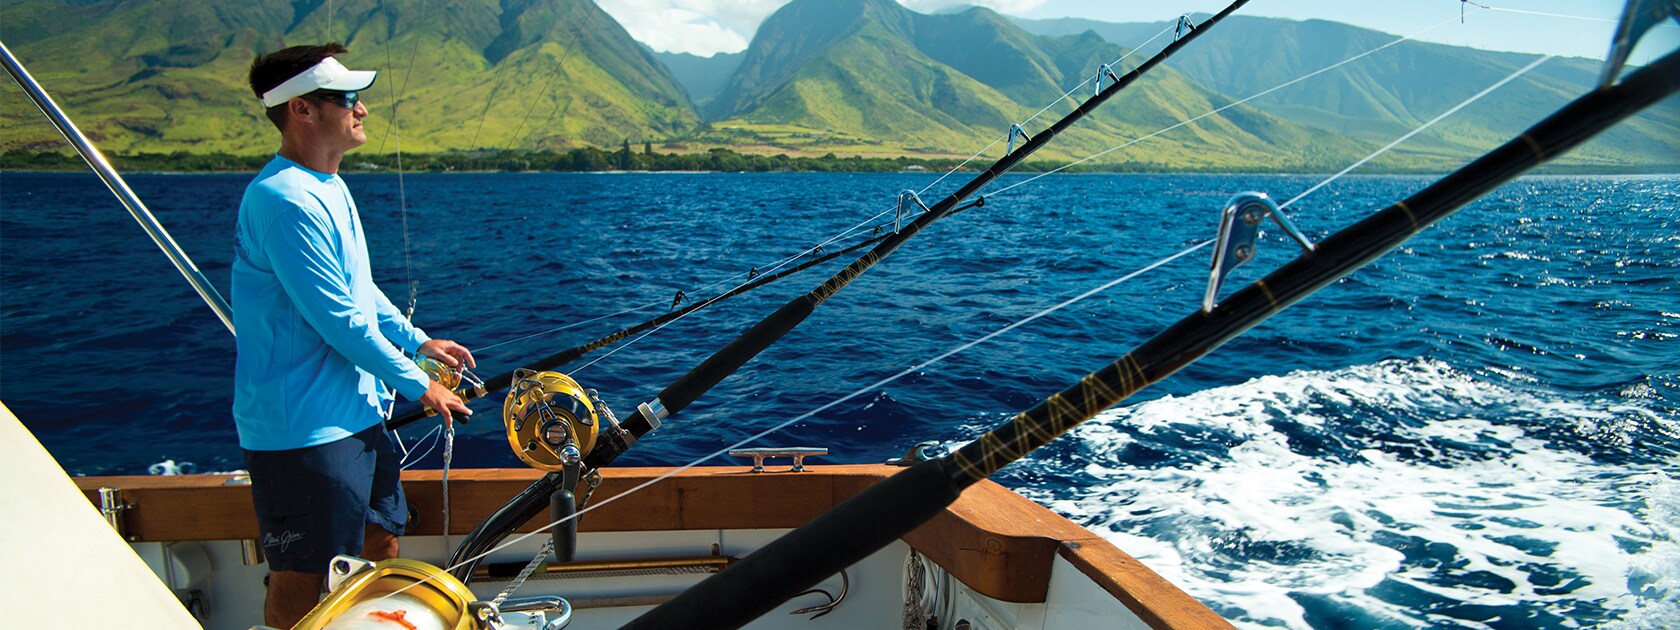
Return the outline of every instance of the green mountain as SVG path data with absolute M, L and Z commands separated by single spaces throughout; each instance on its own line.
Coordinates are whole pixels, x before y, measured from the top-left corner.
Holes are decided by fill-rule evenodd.
M 591 0 L 415 0 L 212 3 L 195 0 L 6 0 L 0 7 L 0 36 L 102 149 L 113 152 L 265 154 L 278 140 L 244 81 L 252 56 L 291 44 L 339 40 L 351 47 L 346 63 L 383 71 L 367 96 L 371 153 L 542 149 L 650 141 L 667 150 L 698 152 L 721 146 L 748 152 L 882 156 L 1000 157 L 1012 123 L 1035 135 L 1090 96 L 1095 69 L 1107 62 L 1123 73 L 1168 43 L 1170 34 L 1132 51 L 1170 27 L 1169 23 L 1113 24 L 1080 20 L 1012 20 L 978 7 L 921 15 L 891 0 L 794 0 L 766 20 L 745 53 L 708 58 L 655 53 L 633 39 Z M 1226 21 L 1067 132 L 1037 157 L 1152 169 L 1327 171 L 1341 168 L 1530 62 L 1535 57 L 1408 41 L 1240 106 L 1209 113 L 1265 89 L 1390 42 L 1395 36 L 1335 23 L 1238 17 Z M 1598 65 L 1582 59 L 1555 59 L 1378 159 L 1369 169 L 1440 171 L 1461 164 L 1591 88 Z M 1589 169 L 1680 169 L 1680 99 L 1672 99 L 1562 158 Z M 0 150 L 62 148 L 63 143 L 17 89 L 0 89 Z
M 702 108 L 722 92 L 741 63 L 744 53 L 721 53 L 708 57 L 682 53 L 669 53 L 653 51 L 653 56 L 667 68 L 685 89 L 695 104 Z
M 1046 37 L 1031 35 L 989 9 L 973 8 L 956 13 L 928 15 L 911 12 L 891 0 L 795 0 L 765 20 L 729 86 L 707 109 L 720 138 L 756 139 L 774 146 L 797 147 L 801 141 L 848 143 L 857 151 L 942 153 L 963 156 L 1005 133 L 1016 122 L 1033 135 L 1089 97 L 1095 87 L 1087 83 L 1100 65 L 1122 59 L 1126 51 L 1093 35 Z M 1314 137 L 1299 126 L 1247 107 L 1237 107 L 1101 158 L 1105 162 L 1185 166 L 1195 168 L 1320 168 L 1354 154 L 1354 146 L 1334 137 Z M 1156 71 L 1062 136 L 1043 156 L 1065 158 L 1088 156 L 1229 103 L 1227 99 L 1171 70 Z M 1000 156 L 1007 145 L 999 143 L 986 154 Z M 1118 68 L 1123 72 L 1142 58 L 1134 57 Z M 1072 87 L 1075 94 L 1058 102 L 1056 97 Z
M 1294 123 L 1359 141 L 1375 148 L 1399 137 L 1538 58 L 1533 55 L 1489 51 L 1413 41 L 1407 41 L 1253 101 L 1253 106 Z M 1334 22 L 1234 16 L 1220 25 L 1217 37 L 1206 37 L 1174 57 L 1170 65 L 1206 87 L 1235 98 L 1243 98 L 1397 40 L 1397 36 Z M 1595 86 L 1601 61 L 1576 58 L 1554 58 L 1396 149 L 1407 160 L 1446 164 L 1460 162 L 1509 138 Z M 1680 166 L 1680 98 L 1672 98 L 1601 135 L 1563 159 L 1567 163 L 1610 167 L 1631 165 Z M 1028 20 L 1014 20 L 1027 30 L 1047 36 L 1089 32 L 1120 45 L 1140 45 L 1174 25 L 1170 22 L 1115 24 L 1078 19 Z M 1158 38 L 1143 52 L 1152 52 L 1165 45 L 1171 36 Z
M 208 3 L 197 0 L 75 1 L 27 0 L 0 7 L 0 37 L 91 138 L 107 151 L 263 153 L 272 150 L 278 139 L 244 80 L 254 54 L 300 43 L 341 40 L 349 47 L 348 66 L 381 69 L 380 80 L 366 94 L 371 151 L 405 150 L 523 148 L 618 144 L 625 139 L 662 138 L 690 129 L 699 122 L 691 102 L 672 75 L 590 0 L 463 0 L 445 3 L 416 0 L 339 4 L 325 1 Z M 0 91 L 0 149 L 62 146 L 62 142 L 16 88 Z

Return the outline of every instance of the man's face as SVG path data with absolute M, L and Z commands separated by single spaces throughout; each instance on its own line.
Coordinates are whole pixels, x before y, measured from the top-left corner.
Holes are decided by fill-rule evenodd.
M 361 120 L 369 114 L 365 104 L 357 98 L 351 107 L 346 107 L 343 99 L 332 95 L 325 97 L 314 97 L 307 99 L 318 108 L 320 121 L 317 126 L 318 138 L 321 142 L 335 149 L 347 151 L 363 144 L 367 139 Z

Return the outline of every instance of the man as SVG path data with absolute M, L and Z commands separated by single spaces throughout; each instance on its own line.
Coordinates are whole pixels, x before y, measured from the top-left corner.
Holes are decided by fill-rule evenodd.
M 431 338 L 411 324 L 372 281 L 364 235 L 354 201 L 337 172 L 344 154 L 367 141 L 361 120 L 369 113 L 359 94 L 376 80 L 375 71 L 350 71 L 331 56 L 348 51 L 339 44 L 294 47 L 256 57 L 248 80 L 282 137 L 278 153 L 246 189 L 239 211 L 232 285 L 234 319 L 238 331 L 234 415 L 252 484 L 252 495 L 270 571 L 265 606 L 266 625 L 290 628 L 317 604 L 331 557 L 346 552 L 374 560 L 395 557 L 408 514 L 399 480 L 400 460 L 383 428 L 383 409 L 392 397 L 386 385 L 438 412 L 447 424 L 455 413 L 471 415 L 461 399 L 426 375 L 405 353 L 420 352 L 452 367 L 476 366 L 470 351 L 453 341 Z

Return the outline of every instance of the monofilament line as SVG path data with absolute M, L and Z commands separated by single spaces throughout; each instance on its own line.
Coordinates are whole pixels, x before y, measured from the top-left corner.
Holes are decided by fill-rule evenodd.
M 659 306 L 664 302 L 658 301 L 635 307 L 507 340 L 478 348 L 482 351 L 566 330 L 577 326 Z M 814 247 L 784 259 L 767 268 L 773 271 L 781 268 L 821 247 L 845 238 L 871 222 L 897 209 L 886 210 Z M 918 195 L 925 193 L 1008 137 L 1004 136 L 996 139 L 917 191 Z M 1031 116 L 1023 124 L 1030 122 L 1090 83 L 1094 77 L 1087 77 L 1079 84 L 1063 92 L 1060 97 Z M 1108 65 L 1117 66 L 1132 55 L 1142 50 L 1161 37 L 1174 30 L 1175 25 L 1164 29 L 1137 47 L 1130 49 Z M 641 335 L 583 366 L 587 367 L 658 330 L 677 320 L 672 320 Z M 698 293 L 737 278 L 744 274 L 736 274 L 687 293 Z
M 799 260 L 821 248 L 846 239 L 856 237 L 864 233 L 862 229 L 894 210 L 889 208 L 820 242 L 797 253 L 782 258 L 771 264 L 753 267 L 760 270 L 760 274 L 773 273 Z M 666 301 L 660 300 L 642 305 L 533 333 L 478 348 L 479 352 L 517 342 L 551 334 L 586 324 L 664 305 Z M 735 286 L 738 288 L 753 281 L 752 273 L 748 271 L 734 274 L 698 288 L 685 291 L 685 293 L 698 294 L 746 276 L 746 281 Z
M 552 522 L 531 532 L 511 538 L 483 552 L 444 569 L 445 573 L 485 558 L 492 554 L 549 531 L 561 524 L 578 518 L 594 510 L 631 495 L 709 460 L 725 455 L 729 451 L 751 443 L 895 381 L 1063 309 L 1200 250 L 1212 244 L 1210 238 L 1132 272 L 1093 288 L 992 332 L 928 359 L 816 408 L 770 427 L 723 448 L 717 450 L 592 505 L 569 516 Z M 395 591 L 391 595 L 399 594 L 420 584 L 416 583 Z
M 938 178 L 917 191 L 919 195 L 925 193 L 974 160 L 983 155 L 997 144 L 1005 141 L 1009 137 L 1007 134 L 996 139 L 944 173 Z M 1024 125 L 1030 122 L 1087 85 L 1095 78 L 1100 81 L 1100 75 L 1093 77 L 1087 77 L 1079 84 L 1065 91 L 1060 97 L 1043 108 L 1020 124 Z M 1108 66 L 1117 66 L 1130 56 L 1146 47 L 1160 37 L 1171 31 L 1175 28 L 1176 24 L 1166 28 L 1139 46 L 1131 49 Z
M 1449 19 L 1341 61 L 1246 97 L 1192 118 L 1184 120 L 1172 125 L 1062 166 L 1039 174 L 993 192 L 989 195 L 997 195 L 1041 178 L 1120 150 L 1243 104 L 1316 76 L 1320 75 L 1380 51 L 1418 37 L 1453 22 Z
M 611 350 L 572 370 L 571 374 L 575 374 L 633 345 L 651 335 L 700 310 L 696 309 L 678 316 L 651 329 L 644 332 L 633 339 L 619 344 Z M 837 236 L 798 254 L 791 256 L 764 272 L 766 274 L 772 273 L 811 253 L 824 246 L 839 240 L 842 236 Z M 752 283 L 753 279 L 749 278 L 744 282 L 740 283 L 725 293 L 731 292 Z M 863 225 L 884 215 L 884 212 L 858 225 Z M 858 229 L 854 227 L 842 233 L 843 235 Z
M 1425 130 L 1436 123 L 1448 117 L 1555 57 L 1548 55 L 1536 60 L 1435 117 L 1340 171 L 1281 204 L 1279 208 L 1287 208 L 1303 198 L 1309 195 Z

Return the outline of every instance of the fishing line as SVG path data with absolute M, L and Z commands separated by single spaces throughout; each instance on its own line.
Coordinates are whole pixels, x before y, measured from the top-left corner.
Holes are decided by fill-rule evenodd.
M 948 170 L 937 179 L 919 190 L 918 194 L 926 193 L 935 186 L 977 158 L 983 155 L 997 144 L 1006 140 L 1010 137 L 1006 135 L 995 140 L 954 167 Z M 1087 78 L 1079 84 L 1067 90 L 1057 99 L 1019 124 L 1023 125 L 1029 123 L 1091 82 L 1094 78 L 1100 81 L 1100 74 Z M 1160 37 L 1176 28 L 1176 24 L 1165 29 L 1139 46 L 1131 49 L 1115 61 L 1106 65 L 1117 66 L 1130 56 L 1146 47 Z
M 1477 5 L 1484 9 L 1492 11 L 1531 15 L 1549 17 L 1553 17 L 1589 21 L 1617 23 L 1618 19 L 1573 15 L 1527 10 L 1505 8 L 1482 5 Z
M 565 62 L 572 53 L 581 34 L 581 29 L 575 28 L 572 39 L 555 65 L 538 96 L 549 94 L 549 88 L 554 80 L 560 73 Z M 533 97 L 531 105 L 528 109 L 525 116 L 518 125 L 509 142 L 504 148 L 504 152 L 509 151 L 519 141 L 521 132 L 532 114 L 540 99 Z
M 893 210 L 889 209 L 873 216 L 861 223 L 845 230 L 800 252 L 785 257 L 769 265 L 763 265 L 751 268 L 760 272 L 756 275 L 751 271 L 737 273 L 694 289 L 683 291 L 697 294 L 746 276 L 748 281 L 736 286 L 732 291 L 751 283 L 757 277 L 771 274 L 813 253 L 828 245 L 850 238 L 856 238 L 866 234 L 860 229 L 870 227 L 870 222 L 880 218 Z M 660 300 L 640 306 L 625 309 L 615 313 L 603 315 L 485 346 L 478 348 L 482 351 L 562 331 L 582 325 L 631 313 L 665 305 L 666 301 Z
M 772 426 L 764 430 L 600 502 L 567 518 L 555 521 L 533 533 L 517 537 L 445 570 L 450 571 L 477 561 L 496 551 L 518 543 L 531 536 L 542 533 L 567 521 L 581 516 L 596 507 L 607 505 L 700 464 L 728 453 L 860 396 L 877 390 L 886 385 L 1011 331 L 1208 246 L 1214 241 L 1210 238 L 1131 273 L 1080 294 L 988 334 L 929 359 L 809 411 Z M 1540 65 L 1552 57 L 1548 56 L 1535 61 L 1475 95 L 1323 182 L 1296 196 L 1290 203 L 1300 200 L 1361 165 Z
M 813 310 L 939 219 L 959 211 L 958 205 L 998 176 L 1058 136 L 1063 131 L 1115 95 L 1133 84 L 1137 79 L 1243 6 L 1248 0 L 1235 0 L 1225 9 L 1175 41 L 1124 76 L 1116 76 L 1113 84 L 1025 143 L 1020 151 L 1012 150 L 956 192 L 941 200 L 907 225 L 882 239 L 875 247 L 810 292 L 791 301 L 742 334 L 660 392 L 654 401 L 643 405 L 620 425 L 632 437 L 644 436 L 663 417 L 677 413 L 807 319 Z M 485 543 L 484 547 L 464 545 L 455 555 L 461 558 L 476 556 L 475 549 L 495 546 L 478 538 L 486 534 L 500 539 L 512 532 L 511 523 L 528 520 L 535 504 L 528 500 L 552 486 L 556 476 L 551 473 L 508 502 L 475 530 L 471 539 Z M 609 464 L 630 445 L 627 440 L 596 448 L 585 458 L 585 465 L 595 469 Z M 962 208 L 983 205 L 984 196 Z M 461 570 L 464 565 L 456 564 L 452 570 Z
M 652 334 L 698 311 L 698 309 L 681 315 L 650 330 L 643 333 L 634 339 L 618 344 L 610 351 L 571 371 L 570 373 L 575 374 L 614 354 L 631 346 Z M 767 274 L 772 273 L 800 258 L 818 250 L 823 246 L 838 241 L 840 237 L 836 237 L 787 259 L 763 273 Z M 732 291 L 750 284 L 753 279 L 749 278 L 747 282 L 737 285 Z M 873 220 L 882 216 L 887 212 L 882 212 L 869 220 Z M 739 277 L 739 273 L 734 277 Z
M 1097 74 L 1087 78 L 1079 84 L 1066 91 L 1057 99 L 1021 123 L 1022 125 L 1031 122 L 1056 105 L 1065 100 L 1074 93 L 1093 81 L 1101 79 L 1101 75 Z M 1106 65 L 1111 66 L 1119 66 L 1124 60 L 1147 46 L 1157 39 L 1176 28 L 1176 22 L 1173 26 L 1169 26 L 1165 29 L 1139 46 L 1131 49 L 1116 60 Z
M 395 138 L 395 150 L 397 173 L 399 188 L 399 201 L 403 238 L 403 250 L 405 262 L 405 280 L 408 287 L 408 303 L 404 318 L 412 319 L 417 303 L 418 283 L 413 279 L 412 268 L 412 251 L 406 197 L 405 174 L 400 146 L 400 127 L 398 90 L 393 90 L 391 101 L 391 120 L 390 137 Z M 392 68 L 390 39 L 388 38 L 386 44 L 387 68 Z
M 410 64 L 406 72 L 399 76 L 392 76 L 395 83 L 400 77 L 400 82 L 396 86 L 396 94 L 393 99 L 393 112 L 395 111 L 396 103 L 400 101 L 412 76 L 413 70 L 418 57 L 420 43 L 417 39 L 411 47 L 409 58 Z M 393 75 L 397 75 L 389 60 L 391 40 L 396 30 L 396 22 L 393 18 L 386 34 L 387 56 L 388 60 L 387 67 L 391 68 Z M 421 18 L 415 22 L 422 22 L 427 15 L 425 0 L 421 0 L 418 13 Z M 383 153 L 384 144 L 390 133 L 382 137 L 379 153 Z M 379 11 L 386 14 L 384 0 L 380 0 Z
M 867 225 L 871 221 L 897 209 L 892 207 L 826 241 L 813 248 L 783 260 L 772 271 L 803 257 L 813 251 L 847 236 L 852 232 Z M 606 358 L 687 316 L 684 314 L 616 347 L 611 351 L 573 370 L 573 374 Z M 1004 141 L 1005 137 L 994 141 L 947 171 L 938 178 L 920 189 L 917 194 L 926 192 L 975 159 L 983 155 L 998 143 Z M 1101 78 L 1100 74 L 1086 78 L 1078 84 L 1064 91 L 1061 96 L 1022 122 L 1023 125 L 1032 121 L 1090 83 Z M 1116 66 L 1132 55 L 1146 47 L 1175 28 L 1177 23 L 1161 31 L 1137 47 L 1130 49 L 1108 66 Z M 737 275 L 699 289 L 704 290 L 740 276 Z M 641 310 L 649 307 L 640 307 L 632 310 Z
M 985 335 L 958 346 L 809 411 L 777 424 L 730 445 L 675 468 L 613 496 L 608 497 L 564 518 L 552 522 L 531 532 L 512 537 L 485 551 L 443 569 L 447 573 L 476 562 L 535 536 L 546 533 L 555 527 L 638 492 L 707 461 L 725 455 L 729 451 L 741 447 L 863 395 L 974 347 L 983 344 L 1020 327 L 1049 315 L 1200 250 L 1212 244 L 1214 240 L 1208 239 L 1115 279 L 1100 285 Z M 426 581 L 430 577 L 404 587 L 386 596 L 399 594 Z
M 774 426 L 737 443 L 678 468 L 675 472 L 687 469 L 759 439 L 809 417 L 852 399 L 965 350 L 1086 298 L 1199 249 L 1209 245 L 1214 241 L 1209 239 L 1140 270 L 1056 305 L 986 336 L 940 355 L 863 389 L 831 402 L 812 411 Z M 1408 133 L 1372 154 L 1356 162 L 1351 166 L 1295 197 L 1290 203 L 1298 201 L 1359 166 L 1364 164 L 1424 130 L 1542 64 L 1552 58 L 1548 56 L 1537 60 L 1522 68 Z M 657 478 L 643 485 L 629 490 L 624 495 L 632 493 L 663 478 Z M 1346 63 L 1345 61 L 1303 77 L 1309 77 Z M 1350 59 L 1355 59 L 1387 47 L 1392 43 Z M 587 367 L 613 353 L 609 353 L 582 367 Z M 1011 186 L 992 194 L 996 195 L 1015 187 Z M 1274 91 L 1279 88 L 1273 88 L 1256 96 Z M 1298 79 L 1284 85 L 1302 80 Z M 608 499 L 604 504 L 614 499 Z
M 402 461 L 406 462 L 401 469 L 406 470 L 417 464 L 428 456 L 435 450 L 440 440 L 436 439 L 434 436 L 441 436 L 442 425 L 440 424 L 424 435 L 420 438 L 416 440 L 414 448 L 418 448 L 421 443 L 429 439 L 433 439 L 427 450 L 411 461 L 406 453 Z
M 977 191 L 1051 141 L 1161 63 L 1208 32 L 1215 25 L 1241 8 L 1249 0 L 1238 0 L 1170 44 L 1093 96 L 1016 149 L 991 164 L 986 170 L 899 229 L 882 237 L 871 249 L 807 293 L 797 296 L 714 352 L 708 358 L 660 391 L 656 398 L 644 404 L 619 424 L 623 435 L 598 446 L 585 456 L 584 465 L 596 469 L 610 464 L 638 438 L 647 434 L 664 418 L 681 411 L 805 321 L 821 305 L 936 222 L 960 210 L 983 205 L 984 196 L 964 205 Z M 552 489 L 560 479 L 551 472 L 511 499 L 475 529 L 470 544 L 464 545 L 451 557 L 451 563 L 493 546 L 541 509 L 537 497 Z M 456 574 L 470 570 L 457 567 Z
M 492 89 L 487 97 L 480 121 L 470 142 L 469 147 L 475 148 L 479 147 L 477 140 L 484 124 L 487 119 L 489 110 L 495 101 L 495 97 L 499 90 L 501 83 L 501 78 L 509 64 L 498 63 L 496 72 L 493 82 Z M 506 61 L 505 56 L 503 61 Z
M 1279 209 L 1288 208 L 1296 202 L 1318 190 L 1360 166 L 1381 155 L 1440 121 L 1457 112 L 1542 64 L 1555 57 L 1547 54 L 1515 72 L 1393 141 L 1312 187 L 1279 205 Z
M 1166 378 L 1284 310 L 1405 244 L 1409 239 L 1545 161 L 1565 153 L 1621 121 L 1680 91 L 1680 52 L 1674 52 L 1617 83 L 1594 88 L 1515 137 L 1418 192 L 1326 237 L 1315 247 L 1211 308 L 1198 309 L 1117 359 L 944 457 L 922 463 L 875 483 L 842 504 L 764 546 L 726 570 L 709 577 L 628 624 L 625 628 L 662 628 L 677 625 L 732 627 L 744 625 L 807 587 L 881 549 L 930 520 L 961 497 L 962 491 L 1148 386 Z M 848 544 L 827 544 L 840 538 Z
M 1059 167 L 1036 175 L 991 193 L 996 195 L 1044 177 L 1123 149 L 1143 141 L 1206 118 L 1337 68 L 1385 49 L 1420 36 L 1441 27 L 1451 23 L 1449 19 L 1354 56 L 1241 99 L 1192 118 L 1181 121 L 1175 124 Z
M 623 310 L 618 312 L 564 325 L 547 330 L 480 347 L 481 351 L 562 331 L 584 324 L 651 308 L 662 305 L 663 301 Z M 824 246 L 845 238 L 862 227 L 867 227 L 870 221 L 880 218 L 889 212 L 893 212 L 897 208 L 889 208 L 825 241 L 814 247 L 788 257 L 770 267 L 771 272 L 799 259 Z M 948 170 L 938 178 L 920 189 L 917 194 L 926 192 L 977 158 L 983 155 L 1008 136 L 995 140 L 954 167 Z M 1022 124 L 1032 121 L 1091 82 L 1094 78 L 1090 76 L 1077 85 L 1063 92 L 1060 97 L 1025 120 Z M 1133 54 L 1145 48 L 1165 34 L 1173 30 L 1175 26 L 1169 26 L 1137 47 L 1130 49 L 1109 65 L 1117 65 Z M 582 367 L 587 367 L 665 327 L 677 320 L 672 320 L 625 343 L 607 354 L 592 361 Z M 737 274 L 688 292 L 701 292 L 738 278 L 744 274 Z M 562 63 L 571 53 L 572 47 L 568 47 L 566 54 L 561 59 Z M 527 120 L 536 105 L 534 100 L 532 107 L 528 109 Z M 573 47 L 580 33 L 574 30 Z M 523 128 L 524 120 L 514 134 L 516 142 L 518 130 Z M 550 75 L 549 82 L 558 74 L 558 70 Z M 1100 75 L 1094 77 L 1100 79 Z

